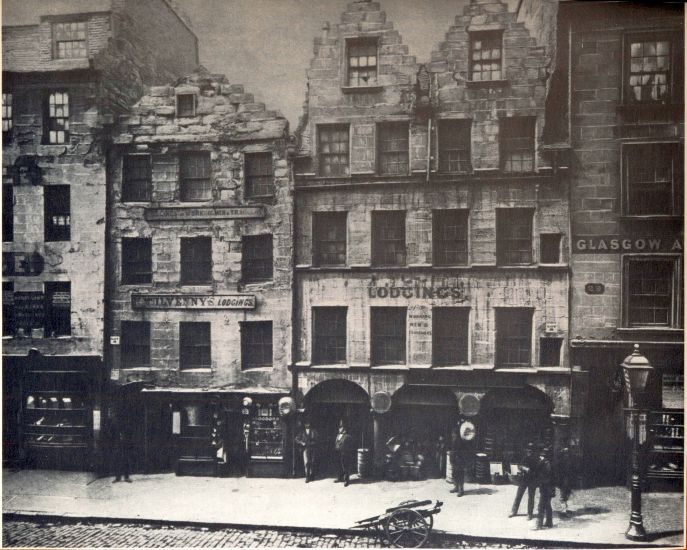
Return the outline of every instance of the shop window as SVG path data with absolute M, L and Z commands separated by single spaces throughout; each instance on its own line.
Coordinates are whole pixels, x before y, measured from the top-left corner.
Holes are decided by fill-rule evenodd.
M 460 365 L 468 363 L 469 310 L 464 307 L 433 307 L 432 313 L 433 364 L 438 366 L 447 365 Z
M 125 285 L 128 284 L 148 284 L 152 282 L 152 240 L 149 238 L 122 238 L 121 267 L 121 283 Z
M 211 324 L 208 322 L 180 322 L 179 327 L 179 343 L 180 347 L 179 362 L 179 366 L 180 370 L 198 369 L 207 369 L 211 368 Z
M 433 265 L 441 266 L 456 265 L 467 265 L 468 261 L 468 210 L 456 209 L 443 209 L 441 210 L 433 210 L 432 214 L 433 260 Z
M 14 282 L 2 282 L 2 320 L 3 336 L 13 336 L 15 333 L 14 310 Z
M 376 85 L 377 81 L 377 40 L 368 38 L 356 38 L 347 41 L 348 76 L 347 81 L 347 85 L 353 87 L 363 87 Z
M 242 362 L 242 369 L 246 370 L 250 369 L 272 367 L 273 361 L 273 345 L 272 341 L 273 327 L 272 321 L 260 321 L 256 322 L 245 322 L 241 323 L 241 340 Z
M 625 99 L 628 104 L 663 104 L 681 100 L 682 93 L 677 88 L 678 73 L 681 69 L 682 62 L 679 58 L 681 47 L 679 35 L 675 33 L 657 32 L 659 33 L 645 33 L 629 34 L 625 36 Z
M 196 237 L 192 238 L 180 238 L 180 245 L 181 271 L 180 281 L 182 285 L 209 284 L 212 282 L 212 241 L 211 237 Z
M 320 125 L 318 128 L 318 153 L 319 175 L 324 176 L 345 176 L 349 174 L 349 125 Z
M 325 364 L 346 363 L 347 318 L 347 307 L 315 307 L 313 311 L 313 364 Z
M 180 195 L 181 201 L 193 202 L 196 201 L 206 201 L 212 198 L 211 160 L 209 152 L 187 152 L 180 155 L 179 159 L 180 167 Z
M 71 218 L 70 213 L 70 186 L 66 185 L 50 185 L 44 187 L 44 235 L 45 241 L 70 241 Z
M 151 326 L 150 322 L 142 321 L 122 321 L 121 326 L 121 369 L 145 368 L 149 368 L 151 364 Z
M 404 122 L 394 122 L 392 123 L 383 123 L 377 125 L 378 137 L 377 145 L 378 153 L 378 171 L 380 175 L 407 175 L 409 171 L 409 131 L 408 124 Z
M 641 144 L 622 144 L 623 172 L 623 209 L 625 214 L 631 216 L 646 216 L 679 215 L 682 210 L 682 170 L 683 160 L 681 147 L 676 143 L 645 143 Z
M 371 307 L 371 352 L 373 364 L 377 365 L 392 364 L 406 364 L 406 323 L 407 309 L 403 307 Z
M 438 131 L 439 163 L 439 171 L 446 173 L 465 173 L 471 171 L 471 120 L 443 120 L 439 122 Z
M 70 108 L 69 103 L 69 94 L 66 92 L 53 92 L 48 95 L 45 103 L 44 116 L 43 143 L 48 144 L 66 144 L 69 140 L 69 112 Z
M 533 210 L 526 208 L 505 208 L 496 210 L 496 234 L 497 264 L 502 266 L 517 265 L 528 265 L 532 263 L 532 230 Z
M 71 335 L 71 324 L 70 320 L 71 306 L 71 284 L 68 282 L 50 282 L 45 284 L 45 337 L 51 337 Z
M 673 257 L 638 257 L 624 257 L 624 273 L 623 290 L 625 310 L 625 326 L 630 327 L 656 327 L 677 328 L 681 327 L 682 293 L 678 259 Z
M 533 310 L 525 308 L 496 308 L 496 356 L 495 361 L 497 367 L 508 368 L 527 367 L 531 366 L 531 350 L 532 320 Z
M 13 123 L 13 93 L 2 92 L 2 121 L 3 143 L 4 144 L 10 143 L 12 139 Z
M 14 199 L 13 186 L 8 184 L 3 184 L 2 215 L 3 220 L 2 223 L 2 242 L 9 242 L 13 241 L 14 217 Z
M 247 283 L 270 281 L 273 277 L 273 236 L 269 234 L 267 235 L 244 236 L 242 240 L 242 282 Z
M 313 212 L 313 263 L 317 266 L 342 266 L 346 265 L 347 246 L 347 212 Z
M 547 264 L 555 264 L 560 263 L 561 249 L 561 234 L 557 233 L 553 233 L 549 234 L 540 234 L 540 263 Z
M 67 22 L 53 23 L 52 29 L 53 33 L 54 55 L 55 59 L 74 59 L 87 57 L 87 21 L 73 21 Z
M 274 177 L 272 153 L 245 153 L 245 168 L 246 196 L 250 198 L 257 197 L 269 197 L 273 196 L 275 192 L 274 185 Z
M 502 30 L 496 30 L 490 31 L 473 32 L 469 34 L 470 38 L 470 81 L 489 81 L 500 80 L 503 78 L 502 67 Z
M 562 338 L 546 337 L 540 339 L 540 367 L 549 367 L 560 366 L 561 363 L 560 354 L 561 356 Z
M 151 201 L 152 174 L 151 159 L 150 155 L 144 154 L 138 154 L 134 155 L 124 155 L 123 160 L 122 202 Z
M 402 266 L 406 264 L 405 211 L 372 211 L 372 263 L 376 266 Z
M 191 93 L 181 93 L 176 95 L 176 111 L 177 117 L 190 117 L 195 116 L 196 112 L 196 98 L 195 94 Z
M 515 173 L 526 173 L 534 171 L 535 147 L 535 125 L 536 119 L 532 117 L 510 117 L 500 119 L 501 168 L 504 172 Z

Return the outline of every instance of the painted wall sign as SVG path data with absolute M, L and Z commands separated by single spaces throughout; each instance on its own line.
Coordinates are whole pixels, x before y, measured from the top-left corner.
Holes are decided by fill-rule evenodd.
M 459 302 L 464 302 L 470 300 L 462 287 L 458 286 L 425 286 L 416 285 L 412 286 L 368 286 L 368 298 L 403 298 L 410 299 L 414 298 L 419 299 L 449 299 Z
M 42 327 L 44 323 L 45 313 L 45 295 L 41 292 L 15 292 L 13 297 L 14 313 L 14 319 L 17 327 L 29 330 Z
M 683 245 L 682 238 L 659 236 L 661 237 L 647 236 L 629 236 L 609 235 L 607 236 L 576 236 L 573 240 L 573 253 L 613 253 L 636 252 L 663 252 L 682 253 L 683 249 Z
M 3 276 L 34 276 L 39 275 L 43 272 L 45 263 L 42 255 L 37 252 L 3 252 L 3 257 L 2 272 Z
M 147 221 L 203 220 L 212 219 L 235 219 L 264 218 L 264 208 L 260 206 L 246 206 L 244 207 L 171 207 L 149 208 L 145 209 L 144 216 Z
M 141 294 L 133 293 L 131 297 L 132 304 L 132 308 L 137 309 L 254 309 L 256 304 L 256 299 L 255 295 L 216 295 L 162 294 Z
M 585 286 L 585 293 L 589 295 L 599 295 L 604 294 L 605 290 L 604 284 L 600 283 L 587 283 Z

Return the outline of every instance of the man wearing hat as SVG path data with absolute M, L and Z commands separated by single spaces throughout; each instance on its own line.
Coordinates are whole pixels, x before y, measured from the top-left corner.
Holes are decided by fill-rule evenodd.
M 353 447 L 354 443 L 352 437 L 348 433 L 346 427 L 341 421 L 335 443 L 335 450 L 338 456 L 339 471 L 337 480 L 334 482 L 344 482 L 344 486 L 348 486 L 350 479 L 350 475 L 352 468 L 352 455 L 354 451 Z
M 538 460 L 535 454 L 535 445 L 531 442 L 527 444 L 522 463 L 519 468 L 520 475 L 519 478 L 519 483 L 516 494 L 509 517 L 513 517 L 517 515 L 521 501 L 526 490 L 528 494 L 527 509 L 528 520 L 533 519 L 535 495 L 537 484 L 537 470 Z
M 536 529 L 549 528 L 553 527 L 552 520 L 552 513 L 551 500 L 555 494 L 555 490 L 553 473 L 551 461 L 551 448 L 545 447 L 541 453 L 538 468 L 538 475 L 537 475 L 539 491 L 538 514 L 537 518 Z
M 306 420 L 302 430 L 296 438 L 296 443 L 302 451 L 305 474 L 305 482 L 307 483 L 314 480 L 314 470 L 318 441 L 318 436 L 316 431 L 312 428 L 309 420 Z

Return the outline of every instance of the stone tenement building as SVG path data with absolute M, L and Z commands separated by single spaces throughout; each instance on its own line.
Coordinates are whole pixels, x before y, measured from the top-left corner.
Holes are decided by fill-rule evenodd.
M 572 362 L 589 372 L 590 395 L 584 431 L 587 454 L 586 470 L 605 480 L 623 480 L 629 464 L 623 417 L 623 388 L 620 364 L 636 344 L 655 369 L 647 389 L 649 452 L 646 467 L 649 480 L 666 479 L 683 480 L 683 322 L 683 207 L 684 127 L 683 120 L 684 12 L 681 6 L 561 2 L 559 15 L 561 64 L 567 68 L 559 72 L 572 107 L 567 121 L 573 154 L 571 182 L 572 252 L 573 279 L 570 329 Z M 569 70 L 571 81 L 564 81 Z
M 290 463 L 284 444 L 290 436 L 279 412 L 279 399 L 290 394 L 291 378 L 287 368 L 291 360 L 292 194 L 286 151 L 289 123 L 278 113 L 267 110 L 239 85 L 229 84 L 225 77 L 200 71 L 170 86 L 153 87 L 121 121 L 109 161 L 110 192 L 108 214 L 112 221 L 109 244 L 108 293 L 112 305 L 106 335 L 119 343 L 112 347 L 112 378 L 122 383 L 143 382 L 147 387 L 139 394 L 131 393 L 123 398 L 127 425 L 132 427 L 138 465 L 154 472 L 175 469 L 178 474 L 246 473 L 250 475 L 281 476 Z
M 294 288 L 295 376 L 305 413 L 326 437 L 333 437 L 339 420 L 346 422 L 360 447 L 372 447 L 378 466 L 391 436 L 435 446 L 459 420 L 477 457 L 476 477 L 489 476 L 489 466 L 518 461 L 526 443 L 579 442 L 585 373 L 571 370 L 568 354 L 569 236 L 567 165 L 548 137 L 547 88 L 555 44 L 539 37 L 555 36 L 555 19 L 509 11 L 507 4 L 494 0 L 472 0 L 457 17 L 427 64 L 418 65 L 376 1 L 350 2 L 339 24 L 325 25 L 308 72 L 308 93 L 299 133 L 301 145 L 295 168 L 296 262 Z
M 27 0 L 3 21 L 3 92 L 3 459 L 36 466 L 78 468 L 89 466 L 100 417 L 97 395 L 104 380 L 103 356 L 106 202 L 106 177 L 105 158 L 112 115 L 125 111 L 142 93 L 145 86 L 168 81 L 193 70 L 198 63 L 197 38 L 165 0 L 75 0 L 49 4 L 35 0 Z

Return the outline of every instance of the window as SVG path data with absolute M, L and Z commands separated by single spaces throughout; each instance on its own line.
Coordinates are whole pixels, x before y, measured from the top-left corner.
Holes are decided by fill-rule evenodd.
M 12 336 L 15 334 L 14 309 L 14 283 L 10 282 L 2 282 L 2 318 L 3 336 Z
M 502 266 L 513 265 L 528 265 L 532 263 L 532 228 L 533 210 L 525 208 L 507 208 L 496 210 L 496 240 L 497 264 Z
M 372 214 L 372 263 L 376 266 L 401 266 L 406 264 L 405 219 L 406 215 L 405 211 L 374 211 Z
M 678 35 L 667 32 L 651 33 L 630 34 L 625 36 L 625 94 L 626 102 L 630 104 L 646 103 L 653 104 L 667 103 L 673 100 L 680 100 L 682 94 L 675 89 L 677 73 L 681 68 L 680 52 L 682 47 Z
M 273 236 L 269 235 L 244 236 L 242 242 L 242 279 L 244 283 L 249 283 L 267 281 L 272 279 L 273 275 Z
M 152 178 L 151 159 L 150 155 L 124 155 L 123 161 L 122 202 L 149 201 L 151 198 L 151 184 Z
M 377 80 L 377 39 L 354 39 L 347 42 L 348 50 L 348 86 L 357 87 L 371 86 L 376 84 Z
M 371 351 L 373 364 L 377 365 L 390 364 L 406 364 L 406 307 L 371 307 Z
M 502 118 L 500 122 L 501 141 L 501 156 L 502 170 L 506 172 L 522 173 L 534 171 L 534 158 L 535 118 L 531 117 L 511 117 L 507 118 Z
M 273 362 L 272 325 L 272 321 L 261 321 L 257 322 L 245 322 L 241 323 L 241 339 L 242 361 L 242 369 L 245 370 L 255 368 L 271 367 Z
M 347 212 L 313 212 L 313 263 L 317 266 L 342 266 L 346 264 L 347 244 Z
M 14 200 L 13 185 L 3 184 L 2 213 L 2 242 L 9 242 L 13 241 L 14 217 Z
M 463 173 L 471 171 L 471 120 L 444 120 L 439 122 L 438 130 L 439 162 L 439 171 L 447 173 Z
M 629 257 L 624 260 L 624 290 L 626 326 L 631 327 L 680 327 L 682 296 L 678 259 L 670 257 Z
M 540 263 L 549 264 L 556 264 L 560 262 L 561 242 L 561 234 L 557 233 L 553 234 L 540 234 Z
M 347 307 L 315 307 L 313 311 L 313 363 L 318 364 L 325 364 L 346 363 L 346 357 Z
M 151 364 L 151 347 L 150 322 L 138 321 L 122 321 L 121 326 L 121 369 L 144 368 L 148 368 Z
M 181 273 L 180 281 L 182 285 L 205 284 L 210 284 L 212 281 L 212 241 L 211 237 L 197 237 L 193 238 L 180 238 Z
M 434 210 L 432 214 L 433 258 L 433 265 L 466 265 L 468 261 L 468 210 L 447 209 L 443 210 Z
M 349 174 L 349 125 L 327 125 L 325 126 L 318 126 L 318 150 L 319 172 L 321 176 L 344 176 Z
M 45 337 L 71 335 L 70 317 L 71 307 L 71 286 L 69 282 L 47 282 L 45 286 Z
M 671 215 L 677 215 L 681 214 L 682 198 L 681 193 L 682 183 L 682 168 L 683 162 L 681 148 L 677 143 L 647 143 L 643 144 L 622 144 L 624 196 L 624 214 L 632 216 Z
M 181 201 L 203 201 L 210 200 L 212 196 L 211 161 L 209 152 L 195 152 L 193 153 L 184 153 L 179 157 L 180 167 Z
M 195 116 L 196 100 L 195 94 L 191 93 L 181 93 L 176 95 L 176 111 L 177 117 L 190 117 Z
M 503 78 L 502 71 L 502 31 L 492 31 L 476 32 L 470 33 L 470 80 L 475 81 L 488 81 L 499 80 Z
M 399 123 L 392 123 L 378 124 L 378 170 L 380 175 L 407 175 L 409 171 L 409 147 L 408 124 L 403 122 Z
M 531 367 L 531 340 L 532 310 L 523 308 L 496 308 L 496 366 L 505 368 L 516 367 Z
M 43 142 L 47 144 L 63 144 L 69 142 L 69 94 L 65 92 L 55 92 L 49 94 L 46 103 L 45 108 Z
M 433 364 L 438 366 L 468 364 L 469 310 L 464 307 L 434 307 L 432 313 Z
M 245 156 L 245 171 L 246 193 L 246 197 L 258 197 L 273 196 L 275 192 L 272 153 L 247 153 Z
M 179 331 L 179 341 L 180 345 L 179 366 L 180 370 L 197 369 L 207 369 L 211 368 L 211 324 L 208 322 L 180 322 Z
M 45 241 L 69 241 L 71 221 L 70 212 L 70 186 L 66 185 L 49 185 L 44 187 L 44 226 Z
M 152 282 L 152 240 L 149 238 L 122 238 L 121 269 L 121 284 L 148 284 Z
M 540 339 L 540 367 L 549 367 L 560 366 L 560 354 L 563 338 L 545 337 Z
M 53 23 L 54 57 L 58 59 L 70 59 L 83 58 L 87 57 L 87 24 L 84 20 L 77 22 L 71 22 Z
M 13 120 L 13 94 L 4 92 L 2 94 L 2 121 L 3 143 L 8 143 L 12 140 Z

